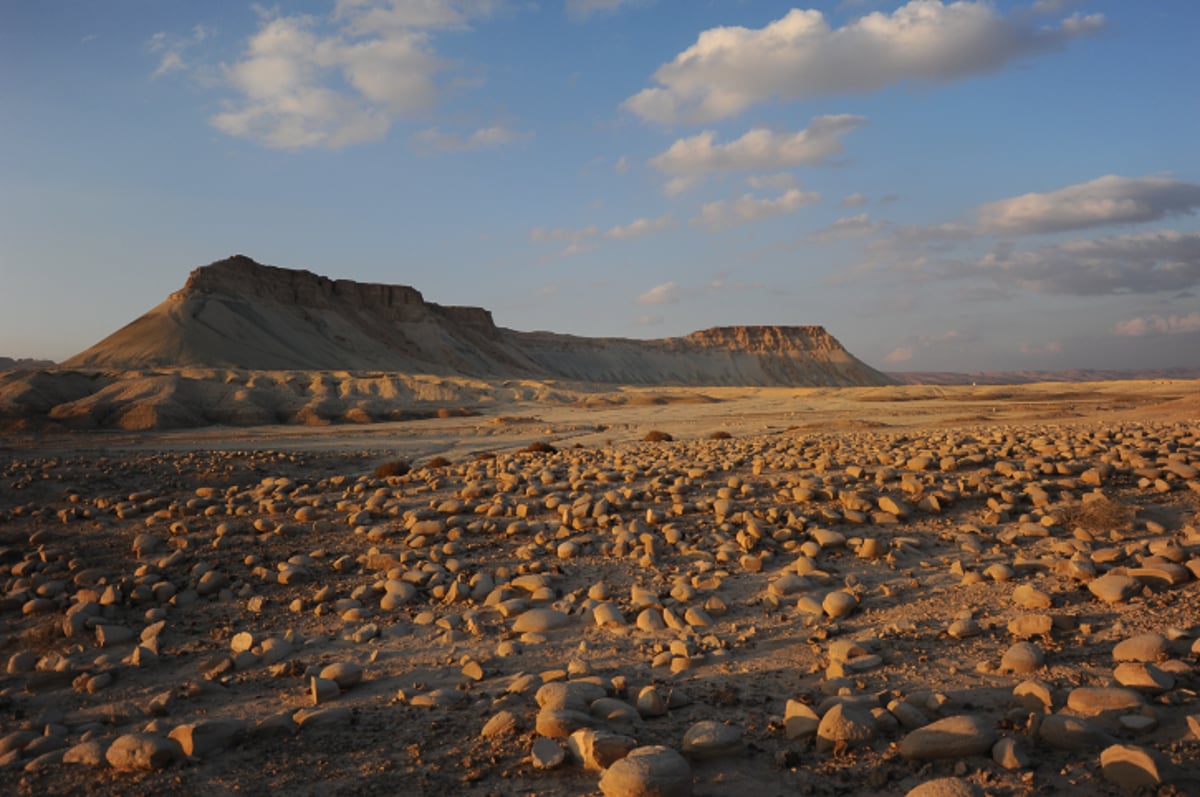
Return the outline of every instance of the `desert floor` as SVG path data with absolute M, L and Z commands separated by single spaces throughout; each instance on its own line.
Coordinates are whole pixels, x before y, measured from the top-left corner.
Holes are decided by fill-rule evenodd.
M 474 416 L 361 425 L 8 435 L 0 440 L 0 791 L 11 794 L 742 794 L 1200 794 L 1200 602 L 1200 383 L 1176 381 L 982 387 L 607 389 L 546 401 L 496 401 Z M 652 744 L 671 752 L 622 760 L 628 750 Z M 377 477 L 375 467 L 402 459 L 411 470 Z

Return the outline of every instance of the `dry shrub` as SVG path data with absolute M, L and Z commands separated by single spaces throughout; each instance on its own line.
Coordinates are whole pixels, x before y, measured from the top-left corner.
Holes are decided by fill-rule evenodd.
M 447 467 L 453 463 L 448 458 L 441 456 L 435 456 L 425 463 L 425 467 L 428 469 L 435 469 Z
M 479 461 L 493 460 L 497 458 L 497 456 L 494 452 L 486 451 L 474 453 L 474 460 Z
M 1088 532 L 1129 531 L 1133 529 L 1133 524 L 1137 509 L 1106 497 L 1102 497 L 1079 504 L 1075 504 L 1065 508 L 1062 514 L 1063 525 L 1070 529 L 1078 528 Z
M 732 438 L 732 434 L 727 431 L 722 430 L 718 430 L 711 433 L 707 438 L 711 440 L 727 440 Z
M 534 441 L 520 451 L 531 453 L 553 453 L 557 452 L 557 448 L 547 442 L 541 441 Z
M 668 433 L 658 430 L 651 430 L 644 436 L 643 440 L 647 442 L 669 442 L 673 441 L 673 437 Z
M 406 475 L 411 469 L 409 464 L 403 460 L 392 460 L 380 464 L 374 469 L 373 474 L 376 478 L 383 479 L 393 477 Z

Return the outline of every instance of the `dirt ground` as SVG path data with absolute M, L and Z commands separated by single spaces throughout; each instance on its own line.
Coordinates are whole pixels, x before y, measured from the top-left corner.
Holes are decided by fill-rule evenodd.
M 630 710 L 572 721 L 679 751 L 690 727 L 710 719 L 741 732 L 731 749 L 688 754 L 695 795 L 902 795 L 936 777 L 957 777 L 980 794 L 1131 793 L 1200 794 L 1198 664 L 1200 625 L 1200 383 L 1177 381 L 975 387 L 616 389 L 549 403 L 513 399 L 474 415 L 379 424 L 7 436 L 0 446 L 0 791 L 12 794 L 600 794 L 600 774 L 571 759 L 542 770 L 530 752 L 549 725 L 536 697 L 545 682 L 592 681 Z M 113 740 L 135 732 L 165 739 L 183 725 L 230 719 L 220 744 L 187 756 L 170 741 L 168 762 L 124 772 L 102 760 Z M 970 714 L 986 725 L 987 750 L 912 757 L 902 743 L 914 730 L 923 721 Z M 1160 645 L 1119 707 L 1089 708 L 1078 689 L 1118 687 L 1116 644 L 1141 634 L 1158 634 Z M 829 728 L 798 730 L 801 703 L 823 718 L 836 703 L 866 709 L 874 724 L 865 738 L 828 740 Z M 313 677 L 334 662 L 361 666 L 362 680 L 314 698 Z M 1155 770 L 1105 767 L 1101 755 L 1117 744 L 1137 747 Z M 1052 717 L 1084 720 L 1091 735 L 1083 742 L 1045 730 Z M 1089 588 L 1102 576 L 1127 577 L 1133 587 L 1110 603 Z M 535 609 L 554 609 L 555 627 L 522 632 L 520 618 Z M 648 686 L 670 706 L 662 715 L 634 708 Z M 1006 655 L 1025 641 L 1042 660 L 1014 669 Z M 1014 739 L 1022 761 L 1003 765 L 990 747 Z M 515 727 L 484 736 L 487 722 L 507 710 Z M 1022 699 L 1030 681 L 1048 696 L 1048 706 Z M 378 465 L 399 461 L 396 475 L 375 475 Z M 835 592 L 847 608 L 826 608 Z

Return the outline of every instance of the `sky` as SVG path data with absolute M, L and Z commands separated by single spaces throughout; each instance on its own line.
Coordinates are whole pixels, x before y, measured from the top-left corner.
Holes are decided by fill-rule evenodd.
M 487 307 L 501 327 L 654 339 L 721 325 L 823 325 L 855 355 L 884 371 L 1200 367 L 1200 47 L 1200 4 L 1190 0 L 839 0 L 304 0 L 268 4 L 171 0 L 0 0 L 0 356 L 66 359 L 121 327 L 181 287 L 192 269 L 234 254 L 338 278 L 411 285 L 432 302 Z

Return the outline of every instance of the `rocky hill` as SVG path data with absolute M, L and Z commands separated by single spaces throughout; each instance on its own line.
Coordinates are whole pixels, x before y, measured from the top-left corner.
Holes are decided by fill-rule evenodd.
M 334 280 L 308 272 L 262 265 L 240 254 L 193 271 L 184 287 L 138 319 L 62 364 L 71 369 L 141 369 L 163 367 L 233 368 L 250 370 L 385 371 L 485 378 L 569 379 L 578 381 L 640 385 L 882 385 L 894 380 L 856 359 L 820 326 L 721 327 L 665 339 L 588 338 L 541 332 L 520 332 L 495 326 L 490 312 L 482 308 L 445 306 L 428 301 L 413 287 Z

